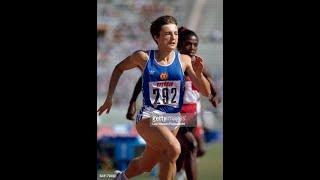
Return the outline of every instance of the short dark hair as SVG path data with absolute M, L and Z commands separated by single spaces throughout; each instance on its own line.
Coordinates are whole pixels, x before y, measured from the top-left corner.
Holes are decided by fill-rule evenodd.
M 174 17 L 169 15 L 164 15 L 166 16 L 162 16 L 158 18 L 154 21 L 152 23 L 150 27 L 150 32 L 152 36 L 152 37 L 155 41 L 157 43 L 154 37 L 154 36 L 158 36 L 160 35 L 161 27 L 164 25 L 169 24 L 173 24 L 178 25 L 177 21 Z
M 182 47 L 182 43 L 186 40 L 191 36 L 195 36 L 199 42 L 199 39 L 196 33 L 193 31 L 182 26 L 182 28 L 181 26 L 178 30 L 179 36 L 179 40 L 177 46 L 178 49 L 180 50 Z

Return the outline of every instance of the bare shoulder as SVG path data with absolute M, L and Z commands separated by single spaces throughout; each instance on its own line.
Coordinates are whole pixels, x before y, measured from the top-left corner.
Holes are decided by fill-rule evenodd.
M 135 62 L 139 67 L 141 69 L 143 69 L 145 65 L 145 64 L 149 58 L 148 53 L 147 51 L 142 50 L 138 50 L 134 52 L 131 56 L 131 60 Z
M 183 54 L 181 54 L 180 57 L 181 62 L 184 69 L 185 71 L 186 67 L 191 65 L 191 60 L 190 56 Z
M 191 59 L 190 56 L 189 56 L 185 54 L 181 54 L 180 57 L 182 62 L 183 60 L 183 62 L 190 61 L 191 63 Z
M 147 51 L 142 50 L 139 50 L 135 51 L 133 54 L 132 52 L 132 57 L 137 58 L 139 58 L 143 60 L 147 60 L 149 58 L 148 55 Z

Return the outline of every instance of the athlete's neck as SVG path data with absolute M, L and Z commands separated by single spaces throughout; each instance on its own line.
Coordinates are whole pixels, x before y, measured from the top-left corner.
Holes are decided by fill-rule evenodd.
M 157 61 L 159 62 L 163 62 L 165 64 L 169 64 L 174 55 L 174 51 L 163 51 L 157 50 L 155 56 Z

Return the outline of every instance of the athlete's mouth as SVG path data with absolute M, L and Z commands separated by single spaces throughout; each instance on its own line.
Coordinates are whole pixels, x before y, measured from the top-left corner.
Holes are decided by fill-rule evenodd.
M 190 56 L 191 57 L 196 55 L 196 53 L 194 52 L 187 52 L 186 54 Z

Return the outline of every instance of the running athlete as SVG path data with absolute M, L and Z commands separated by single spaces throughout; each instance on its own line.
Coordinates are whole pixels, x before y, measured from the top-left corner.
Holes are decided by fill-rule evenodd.
M 117 173 L 116 179 L 127 179 L 139 175 L 144 172 L 150 172 L 155 164 L 159 163 L 160 167 L 159 176 L 160 180 L 173 180 L 176 173 L 176 161 L 181 151 L 179 142 L 176 137 L 179 125 L 170 123 L 166 125 L 152 125 L 152 119 L 154 116 L 161 117 L 180 117 L 180 112 L 184 94 L 184 72 L 188 73 L 192 81 L 200 92 L 205 96 L 209 96 L 211 92 L 209 83 L 202 73 L 203 67 L 203 63 L 201 58 L 197 59 L 193 66 L 190 57 L 175 51 L 178 41 L 178 33 L 177 22 L 175 18 L 171 16 L 161 16 L 152 23 L 150 29 L 151 34 L 158 46 L 158 50 L 137 51 L 120 62 L 113 71 L 111 78 L 107 95 L 104 103 L 97 111 L 101 115 L 105 110 L 108 114 L 112 105 L 112 98 L 118 81 L 123 71 L 138 67 L 143 70 L 142 80 L 143 86 L 143 105 L 136 119 L 136 125 L 137 131 L 146 142 L 146 147 L 142 155 L 132 160 L 125 171 Z
M 188 180 L 195 179 L 197 176 L 196 157 L 202 157 L 205 153 L 205 144 L 203 136 L 203 130 L 201 126 L 196 122 L 198 121 L 197 116 L 201 112 L 200 96 L 199 92 L 192 83 L 189 76 L 185 73 L 186 80 L 185 85 L 185 89 L 184 102 L 182 108 L 180 112 L 187 116 L 189 120 L 189 124 L 185 126 L 180 127 L 178 132 L 177 137 L 181 145 L 181 153 L 177 161 L 177 172 L 181 170 L 184 166 Z M 179 30 L 179 41 L 177 47 L 181 54 L 186 54 L 190 56 L 192 60 L 192 65 L 195 61 L 199 40 L 197 34 L 190 30 L 180 26 Z M 136 112 L 136 100 L 141 90 L 142 82 L 142 78 L 140 78 L 136 84 L 126 115 L 127 119 L 132 120 Z M 203 73 L 210 83 L 211 93 L 209 100 L 214 107 L 221 101 L 214 87 L 212 77 L 207 68 L 203 68 Z

